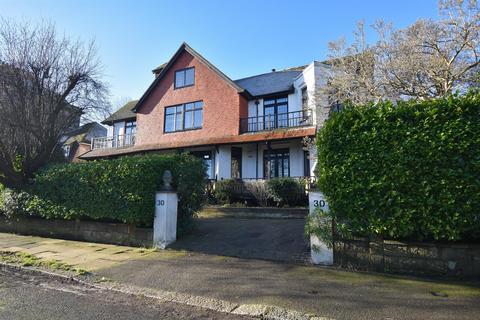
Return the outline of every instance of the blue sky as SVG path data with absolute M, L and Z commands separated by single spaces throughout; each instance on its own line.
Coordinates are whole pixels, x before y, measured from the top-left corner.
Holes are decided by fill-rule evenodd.
M 109 82 L 114 106 L 124 97 L 139 98 L 153 79 L 152 69 L 170 58 L 184 40 L 229 76 L 235 79 L 286 67 L 300 65 L 326 58 L 328 42 L 343 36 L 350 37 L 357 21 L 363 19 L 368 26 L 380 18 L 393 22 L 396 27 L 405 27 L 420 17 L 437 17 L 437 0 L 431 0 L 339 0 L 333 1 L 273 0 L 257 1 L 203 0 L 193 1 L 177 0 L 171 1 L 123 0 L 0 0 L 0 15 L 4 17 L 34 21 L 42 19 L 49 19 L 55 22 L 59 30 L 69 35 L 86 40 L 95 38 L 104 67 L 105 79 Z M 371 41 L 376 39 L 370 34 Z

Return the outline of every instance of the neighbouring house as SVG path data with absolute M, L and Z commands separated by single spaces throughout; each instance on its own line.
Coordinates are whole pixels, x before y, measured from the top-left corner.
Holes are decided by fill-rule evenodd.
M 306 148 L 302 140 L 306 137 L 314 137 L 317 130 L 329 115 L 330 108 L 318 91 L 325 83 L 330 68 L 324 63 L 316 61 L 304 66 L 261 74 L 237 80 L 232 80 L 184 42 L 169 61 L 153 70 L 155 77 L 154 81 L 138 101 L 131 101 L 103 122 L 110 127 L 107 136 L 93 139 L 92 150 L 79 157 L 87 160 L 153 152 L 189 152 L 203 159 L 207 165 L 209 178 L 215 180 L 235 178 L 242 179 L 260 179 L 278 177 L 309 177 L 314 175 L 313 171 L 316 163 L 316 152 L 314 147 Z
M 60 142 L 65 159 L 70 162 L 76 162 L 80 161 L 79 157 L 87 152 L 91 151 L 91 145 L 94 138 L 100 137 L 104 137 L 107 133 L 107 129 L 98 123 L 94 122 L 90 122 L 78 127 L 66 133 L 60 140 Z

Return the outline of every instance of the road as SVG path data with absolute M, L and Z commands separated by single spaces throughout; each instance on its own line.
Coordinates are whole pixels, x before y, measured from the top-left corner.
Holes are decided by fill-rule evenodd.
M 89 287 L 70 282 L 62 282 L 46 276 L 27 274 L 20 271 L 15 271 L 0 269 L 0 319 L 117 319 L 226 319 L 237 320 L 250 318 L 225 314 L 199 308 L 171 303 L 161 303 L 152 299 L 110 292 Z

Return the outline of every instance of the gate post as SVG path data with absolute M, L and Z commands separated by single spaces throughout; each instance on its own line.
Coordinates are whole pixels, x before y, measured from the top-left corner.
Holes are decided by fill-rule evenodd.
M 163 176 L 163 181 L 164 183 L 161 191 L 156 192 L 155 201 L 155 214 L 153 226 L 153 246 L 158 248 L 165 249 L 170 244 L 176 241 L 177 219 L 178 198 L 177 194 L 170 185 L 172 178 L 171 171 L 166 170 Z
M 311 259 L 313 264 L 328 265 L 333 265 L 333 248 L 329 248 L 326 243 L 325 243 L 315 235 L 310 235 Z M 329 212 L 329 207 L 325 197 L 322 192 L 316 191 L 309 191 L 309 215 L 311 216 L 315 215 L 315 210 L 320 209 L 325 212 Z M 329 218 L 325 217 L 318 217 L 316 222 L 320 224 L 326 224 L 331 226 L 332 224 Z

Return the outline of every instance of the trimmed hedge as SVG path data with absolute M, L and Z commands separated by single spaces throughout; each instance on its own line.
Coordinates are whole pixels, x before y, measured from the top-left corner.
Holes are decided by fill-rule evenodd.
M 218 204 L 232 204 L 236 202 L 242 202 L 250 198 L 257 204 L 261 206 L 275 205 L 281 207 L 306 206 L 308 202 L 307 196 L 305 190 L 305 185 L 307 182 L 302 179 L 296 179 L 288 177 L 274 178 L 266 180 L 250 180 L 244 181 L 232 179 L 226 179 L 215 182 L 215 188 L 213 192 L 214 202 Z M 241 193 L 242 188 L 245 193 Z M 244 194 L 249 192 L 250 195 Z
M 308 200 L 305 191 L 305 181 L 299 181 L 299 180 L 287 177 L 277 178 L 267 180 L 267 186 L 271 197 L 274 202 L 279 206 L 291 206 L 289 207 L 298 206 L 305 206 L 308 202 Z
M 149 155 L 126 157 L 115 159 L 69 164 L 53 165 L 39 172 L 36 176 L 34 183 L 26 190 L 30 195 L 27 206 L 27 213 L 37 215 L 45 218 L 68 219 L 79 219 L 86 218 L 96 220 L 111 220 L 141 226 L 151 226 L 154 218 L 154 202 L 155 192 L 162 186 L 162 177 L 165 170 L 170 170 L 173 175 L 173 185 L 179 196 L 178 221 L 179 233 L 190 227 L 192 215 L 201 208 L 203 202 L 206 183 L 205 168 L 202 161 L 190 155 L 184 154 L 174 155 Z
M 450 241 L 480 239 L 480 95 L 472 93 L 463 96 L 452 96 L 446 99 L 418 102 L 401 102 L 396 105 L 386 102 L 368 106 L 348 107 L 342 112 L 334 113 L 318 134 L 318 160 L 317 171 L 319 188 L 328 198 L 331 210 L 329 215 L 335 218 L 339 232 L 344 235 L 381 236 L 387 238 L 417 240 L 446 240 Z

